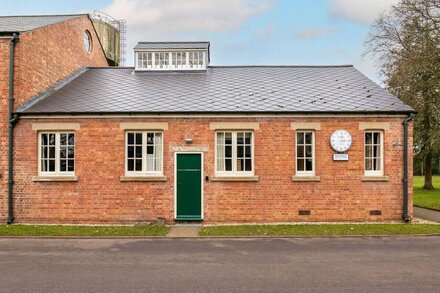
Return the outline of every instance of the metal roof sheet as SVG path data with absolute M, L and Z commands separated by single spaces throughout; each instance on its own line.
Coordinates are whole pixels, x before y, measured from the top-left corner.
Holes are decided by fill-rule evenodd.
M 55 24 L 61 22 L 72 19 L 80 17 L 87 14 L 76 14 L 74 15 L 39 15 L 17 16 L 0 16 L 0 32 L 21 32 L 33 30 L 42 27 Z
M 348 113 L 410 113 L 414 110 L 392 95 L 351 66 L 238 66 L 222 67 L 210 66 L 206 72 L 147 72 L 135 73 L 133 68 L 89 68 L 57 89 L 49 91 L 18 109 L 23 113 L 241 113 Z
M 139 42 L 134 48 L 134 50 L 172 50 L 193 49 L 208 49 L 211 43 L 207 42 Z

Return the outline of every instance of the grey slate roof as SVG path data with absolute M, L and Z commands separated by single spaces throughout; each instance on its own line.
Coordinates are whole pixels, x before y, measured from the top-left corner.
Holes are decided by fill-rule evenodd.
M 42 27 L 55 24 L 61 22 L 83 16 L 84 14 L 77 14 L 73 15 L 40 15 L 18 16 L 0 16 L 0 32 L 21 32 L 33 30 Z
M 89 68 L 56 91 L 50 91 L 23 106 L 17 111 L 23 113 L 155 113 L 364 113 L 407 113 L 413 110 L 351 66 L 319 66 L 315 67 L 299 66 L 242 66 L 220 67 L 211 66 L 206 72 L 196 73 L 150 72 L 134 73 L 134 68 Z
M 172 50 L 193 49 L 208 49 L 211 43 L 207 42 L 139 42 L 134 48 L 134 50 Z

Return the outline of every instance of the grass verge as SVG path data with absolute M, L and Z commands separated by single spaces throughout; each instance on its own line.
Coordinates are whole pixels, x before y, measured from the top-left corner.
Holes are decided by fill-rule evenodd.
M 422 189 L 424 182 L 423 176 L 414 176 L 413 185 L 413 204 L 416 206 L 428 208 L 438 210 L 440 210 L 440 176 L 433 176 L 433 184 L 436 189 L 431 191 Z
M 226 226 L 219 226 L 203 227 L 198 234 L 201 236 L 330 236 L 353 235 L 401 235 L 424 234 L 440 234 L 440 225 L 430 224 L 300 224 L 296 225 L 248 225 Z
M 170 228 L 165 226 L 148 225 L 136 226 L 74 226 L 52 225 L 17 225 L 0 225 L 0 236 L 98 236 L 164 236 L 168 233 Z

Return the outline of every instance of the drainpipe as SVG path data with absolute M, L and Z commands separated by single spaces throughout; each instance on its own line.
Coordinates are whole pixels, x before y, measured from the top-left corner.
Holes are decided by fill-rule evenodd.
M 12 202 L 13 198 L 13 128 L 18 119 L 18 116 L 13 114 L 14 110 L 14 49 L 19 37 L 17 33 L 14 33 L 10 41 L 10 51 L 9 58 L 10 56 L 9 65 L 9 105 L 8 146 L 8 218 L 7 223 L 12 225 L 13 221 L 13 206 Z
M 404 135 L 403 148 L 404 152 L 403 156 L 404 162 L 403 168 L 404 166 L 403 175 L 403 219 L 405 222 L 409 222 L 410 220 L 408 208 L 408 127 L 409 123 L 414 117 L 414 116 L 411 112 L 408 116 L 403 122 L 404 131 Z

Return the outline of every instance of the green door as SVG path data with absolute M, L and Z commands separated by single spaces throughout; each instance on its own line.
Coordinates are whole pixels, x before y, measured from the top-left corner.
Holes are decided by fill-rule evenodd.
M 176 163 L 177 170 L 176 171 L 176 204 L 177 208 L 176 213 L 176 220 L 187 221 L 202 221 L 202 158 L 201 154 L 177 154 L 176 157 L 177 162 Z

